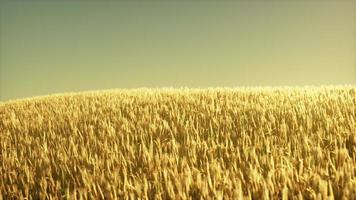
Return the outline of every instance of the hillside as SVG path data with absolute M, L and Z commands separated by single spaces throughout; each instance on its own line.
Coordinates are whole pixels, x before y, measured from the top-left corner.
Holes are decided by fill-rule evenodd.
M 26 197 L 45 199 L 71 199 L 82 197 L 92 199 L 201 199 L 302 199 L 356 199 L 356 88 L 352 86 L 339 87 L 261 88 L 172 89 L 147 89 L 102 91 L 46 96 L 0 103 L 0 198 L 7 199 Z

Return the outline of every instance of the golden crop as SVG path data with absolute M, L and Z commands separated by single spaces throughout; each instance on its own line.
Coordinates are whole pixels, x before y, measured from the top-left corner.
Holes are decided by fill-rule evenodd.
M 239 199 L 356 199 L 356 89 L 351 86 L 340 87 L 278 88 L 155 89 L 120 90 L 59 95 L 4 102 L 0 106 L 0 199 L 80 199 Z

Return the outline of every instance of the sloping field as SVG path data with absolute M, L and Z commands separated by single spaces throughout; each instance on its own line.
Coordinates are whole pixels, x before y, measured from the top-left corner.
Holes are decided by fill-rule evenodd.
M 159 89 L 120 90 L 57 95 L 7 102 L 0 104 L 0 198 L 7 199 L 26 197 L 45 199 L 73 199 L 82 197 L 92 199 L 226 199 L 356 199 L 356 88 L 352 86 L 342 87 L 277 88 Z

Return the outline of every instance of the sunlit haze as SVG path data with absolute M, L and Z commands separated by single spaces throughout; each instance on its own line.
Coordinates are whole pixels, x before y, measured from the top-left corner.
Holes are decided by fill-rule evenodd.
M 8 1 L 0 0 L 0 101 L 56 93 L 104 89 L 150 87 L 225 87 L 254 86 L 291 86 L 356 84 L 356 1 L 352 0 L 272 1 L 113 1 Z

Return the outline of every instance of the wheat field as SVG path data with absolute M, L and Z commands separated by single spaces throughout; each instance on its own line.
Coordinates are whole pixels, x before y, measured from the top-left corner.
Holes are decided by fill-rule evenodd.
M 0 103 L 0 199 L 284 199 L 356 199 L 356 88 L 352 86 L 333 87 L 266 88 L 148 89 L 114 90 L 54 95 L 4 102 Z

